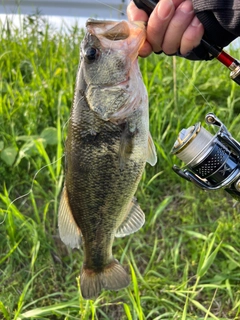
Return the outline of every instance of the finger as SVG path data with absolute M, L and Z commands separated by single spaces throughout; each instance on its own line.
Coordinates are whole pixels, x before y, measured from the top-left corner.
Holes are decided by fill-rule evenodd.
M 129 20 L 132 21 L 147 21 L 149 17 L 148 16 L 143 9 L 139 9 L 135 4 L 134 1 L 130 1 L 129 5 L 127 7 L 127 15 Z M 181 3 L 186 0 L 172 0 L 173 4 L 175 7 L 176 8 L 178 7 L 180 3 Z M 158 2 L 163 1 L 161 0 Z
M 181 42 L 182 37 L 184 33 L 188 27 L 191 23 L 191 22 L 194 17 L 194 14 L 192 2 L 193 1 L 187 0 L 182 3 L 179 6 L 176 10 L 174 15 L 169 24 L 165 34 L 163 44 L 162 42 L 162 47 L 163 51 L 167 54 L 173 54 L 179 49 Z
M 193 49 L 199 45 L 204 33 L 204 28 L 202 24 L 197 17 L 194 17 L 191 23 L 184 33 L 181 42 L 180 49 L 180 53 L 183 55 L 185 55 Z
M 144 57 L 146 57 L 150 55 L 153 51 L 151 44 L 147 41 L 145 41 L 144 45 L 140 48 L 139 52 L 139 56 Z
M 131 21 L 142 21 L 147 22 L 148 20 L 148 16 L 146 12 L 137 8 L 133 1 L 131 1 L 128 6 L 127 8 L 127 12 L 128 20 Z
M 175 9 L 183 2 L 186 0 L 172 0 L 175 7 Z
M 147 22 L 148 20 L 148 16 L 144 11 L 137 8 L 133 1 L 131 1 L 128 6 L 127 9 L 127 14 L 129 21 L 142 21 Z M 152 48 L 149 42 L 147 41 L 145 41 L 145 42 L 139 51 L 139 56 L 144 57 L 146 57 L 152 53 Z
M 147 39 L 148 41 L 151 45 L 154 51 L 157 52 L 161 50 L 165 32 L 171 19 L 173 16 L 175 11 L 175 7 L 172 1 L 173 0 L 161 0 L 157 5 L 156 7 L 150 16 L 147 27 Z

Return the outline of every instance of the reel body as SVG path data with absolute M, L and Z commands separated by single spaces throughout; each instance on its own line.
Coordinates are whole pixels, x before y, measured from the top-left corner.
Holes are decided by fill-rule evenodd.
M 185 163 L 185 168 L 181 169 L 174 164 L 173 169 L 178 175 L 187 180 L 192 182 L 202 189 L 207 190 L 217 190 L 223 188 L 233 197 L 238 200 L 240 200 L 240 145 L 231 135 L 223 123 L 212 113 L 208 113 L 205 119 L 207 124 L 219 127 L 219 131 L 214 136 L 208 131 L 202 127 L 200 123 L 195 124 L 187 129 L 182 129 L 172 149 L 171 153 L 175 155 Z

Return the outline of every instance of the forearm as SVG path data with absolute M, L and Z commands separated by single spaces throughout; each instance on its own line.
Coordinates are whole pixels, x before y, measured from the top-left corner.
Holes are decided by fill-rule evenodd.
M 144 11 L 137 8 L 132 1 L 128 7 L 128 15 L 129 19 L 134 21 L 141 20 L 147 22 L 147 40 L 141 50 L 140 55 L 145 56 L 149 55 L 152 51 L 157 52 L 163 52 L 168 55 L 179 55 L 191 60 L 207 60 L 212 59 L 212 55 L 209 54 L 208 50 L 201 42 L 202 37 L 212 45 L 216 45 L 222 48 L 226 46 L 232 41 L 240 35 L 240 0 L 160 0 L 149 17 Z

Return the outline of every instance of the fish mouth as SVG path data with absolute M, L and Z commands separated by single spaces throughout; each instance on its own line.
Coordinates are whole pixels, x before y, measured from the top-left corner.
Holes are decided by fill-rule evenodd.
M 87 28 L 90 32 L 94 30 L 94 33 L 102 36 L 109 40 L 113 41 L 124 40 L 128 38 L 130 34 L 130 30 L 128 24 L 123 22 L 109 21 L 100 20 L 92 19 L 88 19 L 86 23 Z M 97 29 L 101 29 L 99 33 Z
M 131 22 L 123 20 L 124 21 L 114 21 L 104 20 L 88 19 L 86 23 L 87 33 L 92 36 L 95 36 L 101 44 L 102 47 L 114 49 L 124 51 L 125 55 L 127 53 L 129 57 L 133 60 L 137 58 L 140 49 L 144 43 L 146 38 L 146 26 L 144 22 Z

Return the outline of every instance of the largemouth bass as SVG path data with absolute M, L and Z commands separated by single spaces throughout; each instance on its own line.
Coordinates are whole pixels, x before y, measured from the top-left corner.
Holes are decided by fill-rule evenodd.
M 115 237 L 123 237 L 139 230 L 145 222 L 145 217 L 134 196 L 146 163 L 155 164 L 156 160 L 155 148 L 149 132 L 148 99 L 146 89 L 143 83 L 137 60 L 139 50 L 145 40 L 146 33 L 144 24 L 139 23 L 104 21 L 89 19 L 86 24 L 86 34 L 81 44 L 80 57 L 80 63 L 77 75 L 75 93 L 68 130 L 68 135 L 65 147 L 65 182 L 59 206 L 59 233 L 63 242 L 73 248 L 79 248 L 82 239 L 84 255 L 84 261 L 80 278 L 82 296 L 87 299 L 97 296 L 103 288 L 111 290 L 116 290 L 126 287 L 129 283 L 129 276 L 112 254 L 112 245 Z

